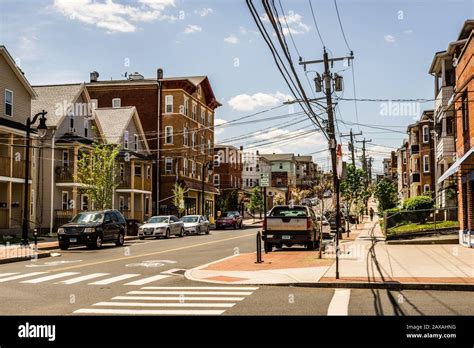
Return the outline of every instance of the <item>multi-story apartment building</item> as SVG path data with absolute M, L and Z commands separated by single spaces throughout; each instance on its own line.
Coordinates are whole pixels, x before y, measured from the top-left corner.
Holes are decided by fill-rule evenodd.
M 242 184 L 244 189 L 248 191 L 254 187 L 258 187 L 260 183 L 261 174 L 266 174 L 271 175 L 271 164 L 266 158 L 259 154 L 258 149 L 256 152 L 246 151 L 243 154 L 242 179 Z
M 271 165 L 271 186 L 279 189 L 285 192 L 287 202 L 290 196 L 291 198 L 291 193 L 296 187 L 296 170 L 297 162 L 295 158 L 294 154 L 262 154 L 261 156 L 265 158 Z
M 399 198 L 402 202 L 409 197 L 408 166 L 408 152 L 409 154 L 408 145 L 408 141 L 404 140 L 402 146 L 397 149 L 397 176 L 398 192 Z
M 296 186 L 300 188 L 311 188 L 313 185 L 316 178 L 317 169 L 317 165 L 313 161 L 312 156 L 308 155 L 309 156 L 302 156 L 298 154 L 295 158 L 297 162 L 296 169 Z
M 432 134 L 433 126 L 433 110 L 427 110 L 422 113 L 419 121 L 408 126 L 407 130 L 408 134 L 409 160 L 408 161 L 409 183 L 409 196 L 414 197 L 426 192 L 434 192 L 434 143 Z
M 216 145 L 214 147 L 214 154 L 213 181 L 214 186 L 218 188 L 222 195 L 225 191 L 242 189 L 242 171 L 243 167 L 242 154 L 242 150 L 230 145 Z
M 10 54 L 4 46 L 0 46 L 0 102 L 1 106 L 0 119 L 0 232 L 20 232 L 23 216 L 23 198 L 25 187 L 25 171 L 26 167 L 25 160 L 26 128 L 25 123 L 31 112 L 31 100 L 35 98 L 36 94 L 23 73 L 17 65 Z M 32 150 L 30 154 L 32 161 L 30 161 L 30 176 L 27 189 L 30 194 L 30 206 L 29 213 L 30 227 L 32 227 L 31 221 L 35 221 L 36 217 L 35 192 L 36 176 L 36 151 Z
M 390 168 L 391 170 L 390 162 L 390 158 L 384 158 L 383 161 L 383 175 L 386 177 L 390 177 Z
M 131 74 L 127 80 L 115 80 L 99 81 L 97 72 L 91 73 L 91 81 L 86 86 L 92 98 L 99 108 L 115 106 L 135 106 L 137 110 L 151 150 L 158 164 L 154 171 L 153 186 L 153 213 L 176 213 L 177 208 L 172 205 L 172 189 L 176 181 L 186 188 L 185 206 L 187 214 L 200 213 L 213 217 L 214 212 L 215 196 L 219 191 L 213 186 L 211 173 L 214 151 L 214 110 L 221 105 L 216 99 L 208 78 L 204 76 L 162 78 L 162 70 L 158 69 L 156 78 L 145 78 L 137 73 Z M 205 207 L 202 207 L 202 183 L 203 179 L 205 183 L 204 195 Z

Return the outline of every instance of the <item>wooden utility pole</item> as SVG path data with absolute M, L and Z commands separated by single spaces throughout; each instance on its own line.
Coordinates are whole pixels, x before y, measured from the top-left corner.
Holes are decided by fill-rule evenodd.
M 353 132 L 351 127 L 349 134 L 340 134 L 340 137 L 345 137 L 349 136 L 350 138 L 350 144 L 349 148 L 351 152 L 352 165 L 353 165 L 355 169 L 355 165 L 354 142 L 354 136 L 361 135 L 362 135 L 362 132 L 355 134 Z
M 358 143 L 362 143 L 363 145 L 362 149 L 363 153 L 362 156 L 362 160 L 363 170 L 365 174 L 365 189 L 367 192 L 368 186 L 368 170 L 366 152 L 366 143 L 369 143 L 373 141 L 370 139 L 368 140 L 364 138 L 362 141 L 357 141 Z M 366 208 L 366 216 L 368 213 L 368 199 L 365 198 L 365 203 L 364 201 Z

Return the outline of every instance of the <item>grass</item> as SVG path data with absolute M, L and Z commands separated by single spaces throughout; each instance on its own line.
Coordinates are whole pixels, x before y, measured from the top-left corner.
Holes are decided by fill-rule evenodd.
M 434 230 L 436 225 L 436 229 L 455 228 L 459 227 L 459 221 L 441 221 L 436 223 L 432 222 L 426 222 L 425 224 L 413 223 L 400 225 L 392 228 L 388 229 L 388 234 L 401 233 L 416 232 Z

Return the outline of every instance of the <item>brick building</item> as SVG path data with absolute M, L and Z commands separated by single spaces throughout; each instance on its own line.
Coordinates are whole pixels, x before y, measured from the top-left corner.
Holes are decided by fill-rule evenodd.
M 397 172 L 398 194 L 399 198 L 402 202 L 409 197 L 408 169 L 408 152 L 409 154 L 408 145 L 408 141 L 404 139 L 403 145 L 397 149 Z
M 221 105 L 216 99 L 208 78 L 204 76 L 161 78 L 162 70 L 158 69 L 156 78 L 145 78 L 137 73 L 131 74 L 127 80 L 115 80 L 99 81 L 97 72 L 91 73 L 91 80 L 87 87 L 92 100 L 99 108 L 112 107 L 136 106 L 150 149 L 159 165 L 153 171 L 153 214 L 176 213 L 177 209 L 172 204 L 172 189 L 176 181 L 186 188 L 185 205 L 187 215 L 201 213 L 210 217 L 214 216 L 215 196 L 219 191 L 213 186 L 210 170 L 214 153 L 214 110 Z M 202 207 L 202 183 L 204 179 L 204 194 L 205 208 Z
M 225 190 L 238 190 L 242 189 L 242 170 L 243 166 L 242 159 L 242 150 L 230 145 L 214 145 L 214 154 L 215 158 L 213 172 L 213 183 L 221 192 Z

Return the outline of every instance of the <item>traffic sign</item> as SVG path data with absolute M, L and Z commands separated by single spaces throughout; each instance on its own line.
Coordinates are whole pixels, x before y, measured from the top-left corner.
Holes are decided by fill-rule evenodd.
M 262 173 L 260 179 L 260 186 L 263 187 L 269 187 L 270 185 L 270 181 L 269 174 L 265 173 Z

